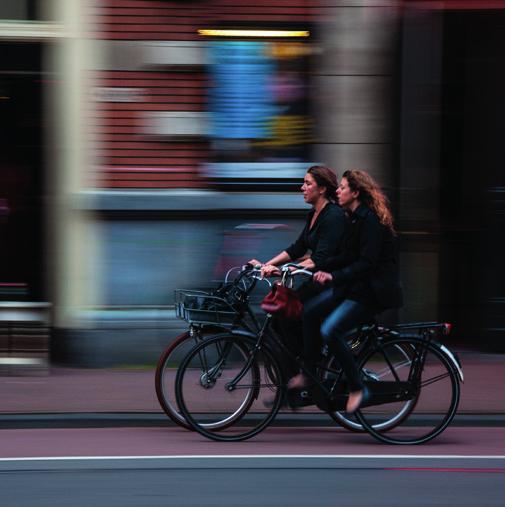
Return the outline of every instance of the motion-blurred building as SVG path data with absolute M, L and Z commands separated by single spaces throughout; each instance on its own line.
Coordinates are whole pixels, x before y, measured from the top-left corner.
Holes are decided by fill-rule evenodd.
M 4 354 L 22 356 L 17 321 L 53 327 L 50 350 L 54 359 L 76 364 L 97 365 L 152 360 L 182 324 L 172 317 L 173 288 L 201 286 L 222 275 L 226 264 L 267 257 L 286 247 L 301 229 L 306 208 L 298 190 L 306 169 L 314 163 L 326 163 L 340 173 L 355 166 L 370 171 L 382 184 L 393 203 L 399 232 L 406 305 L 396 317 L 402 320 L 452 320 L 456 338 L 483 348 L 503 349 L 505 303 L 504 236 L 504 153 L 499 123 L 504 115 L 505 2 L 489 0 L 419 1 L 305 0 L 4 0 L 0 7 L 0 144 L 0 307 L 3 321 L 11 327 L 2 343 Z M 48 344 L 36 352 L 43 357 Z M 25 350 L 36 350 L 31 340 Z

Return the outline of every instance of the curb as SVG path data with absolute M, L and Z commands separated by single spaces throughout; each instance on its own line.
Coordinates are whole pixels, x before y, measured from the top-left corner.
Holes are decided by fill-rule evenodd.
M 0 414 L 0 429 L 17 429 L 102 428 L 141 427 L 178 427 L 175 423 L 162 413 L 39 413 L 35 414 Z M 325 414 L 319 413 L 306 413 L 302 414 L 290 413 L 279 413 L 271 425 L 278 427 L 334 427 L 338 428 L 338 424 Z M 457 414 L 450 426 L 463 427 L 505 427 L 505 414 Z M 428 415 L 419 420 L 420 424 L 430 420 Z

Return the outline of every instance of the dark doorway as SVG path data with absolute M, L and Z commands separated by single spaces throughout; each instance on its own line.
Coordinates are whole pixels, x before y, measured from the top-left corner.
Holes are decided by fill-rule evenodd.
M 27 301 L 39 301 L 43 299 L 43 226 L 44 222 L 42 201 L 44 176 L 43 163 L 43 122 L 41 56 L 42 48 L 40 44 L 2 43 L 0 47 L 0 240 L 0 300 Z
M 505 66 L 505 10 L 445 11 L 443 28 L 444 39 L 442 95 L 441 184 L 441 216 L 446 232 L 446 255 L 441 267 L 443 299 L 447 310 L 459 324 L 460 334 L 468 343 L 494 350 L 504 350 L 505 325 L 505 150 L 503 122 L 505 115 Z

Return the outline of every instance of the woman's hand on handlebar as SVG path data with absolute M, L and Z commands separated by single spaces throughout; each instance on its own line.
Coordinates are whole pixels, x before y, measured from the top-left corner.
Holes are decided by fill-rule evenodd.
M 264 264 L 257 260 L 258 259 L 253 258 L 247 262 L 247 265 L 251 266 L 256 269 L 260 269 L 261 274 L 261 278 L 267 278 L 273 276 L 277 276 L 281 274 L 279 268 L 274 265 L 270 264 Z
M 258 268 L 263 266 L 263 263 L 260 261 L 254 258 L 250 260 L 245 264 L 252 266 L 254 268 Z
M 321 271 L 317 271 L 319 272 L 314 273 L 313 278 L 314 281 L 318 283 L 323 284 L 331 282 L 333 279 L 331 274 L 327 272 Z
M 280 275 L 281 272 L 280 272 L 279 268 L 273 265 L 270 265 L 266 264 L 268 265 L 263 265 L 261 268 L 261 273 L 262 277 L 268 277 L 278 275 Z

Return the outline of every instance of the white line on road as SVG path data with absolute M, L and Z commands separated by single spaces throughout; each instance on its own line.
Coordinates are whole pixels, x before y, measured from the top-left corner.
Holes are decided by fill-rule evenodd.
M 11 471 L 21 472 L 25 471 L 40 472 L 66 470 L 88 471 L 107 470 L 151 470 L 172 469 L 183 470 L 210 469 L 214 470 L 283 469 L 376 469 L 402 467 L 440 468 L 457 470 L 469 469 L 490 470 L 505 469 L 504 462 L 505 456 L 473 455 L 446 455 L 440 456 L 412 455 L 213 455 L 167 455 L 157 456 L 149 455 L 145 456 L 81 456 L 0 458 L 0 472 Z
M 47 457 L 20 457 L 0 458 L 0 462 L 19 461 L 34 461 L 83 460 L 154 460 L 159 459 L 163 460 L 172 459 L 207 459 L 211 460 L 220 459 L 292 459 L 296 458 L 311 459 L 446 459 L 450 460 L 471 459 L 488 459 L 501 460 L 505 459 L 505 455 L 375 455 L 354 455 L 346 454 L 340 455 L 336 454 L 320 455 L 286 455 L 274 454 L 252 455 L 238 454 L 236 455 L 149 455 L 127 456 L 69 456 Z

